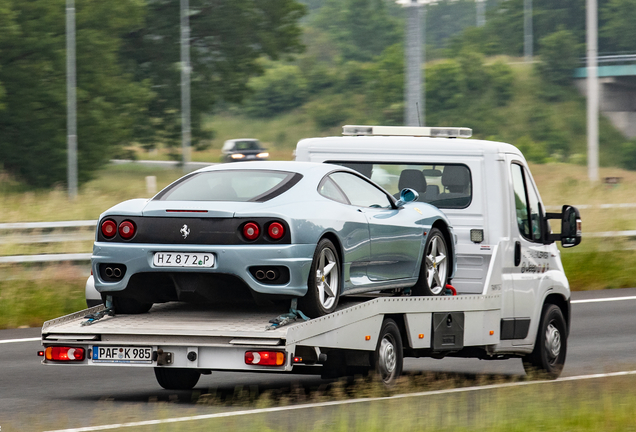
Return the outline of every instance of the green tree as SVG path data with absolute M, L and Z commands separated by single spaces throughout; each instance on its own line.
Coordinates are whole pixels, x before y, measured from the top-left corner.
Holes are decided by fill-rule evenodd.
M 258 60 L 264 56 L 275 59 L 281 56 L 301 51 L 299 19 L 305 14 L 305 7 L 294 0 L 190 0 L 190 9 L 192 82 L 191 86 L 192 136 L 194 145 L 205 136 L 201 128 L 201 115 L 211 111 L 217 101 L 240 102 L 249 92 L 247 84 L 250 78 L 261 74 L 263 70 Z M 136 125 L 135 136 L 138 141 L 150 147 L 161 142 L 168 146 L 177 146 L 180 142 L 181 123 L 180 92 L 180 0 L 148 0 L 145 22 L 127 35 L 122 52 L 126 60 L 127 68 L 140 83 L 146 80 L 151 83 L 156 95 L 148 105 L 148 115 L 144 121 Z
M 245 109 L 248 114 L 255 117 L 269 117 L 277 115 L 296 107 L 302 104 L 306 100 L 307 88 L 307 84 L 298 67 L 293 65 L 285 65 L 275 64 L 265 70 L 265 75 L 251 79 L 249 84 L 252 91 L 251 95 L 246 101 Z
M 600 29 L 600 33 L 604 47 L 608 47 L 612 51 L 632 51 L 636 50 L 636 0 L 607 0 L 605 5 L 601 9 L 601 17 L 604 23 Z
M 0 79 L 6 90 L 4 101 L 6 109 L 0 112 L 0 159 L 5 169 L 22 181 L 36 187 L 46 187 L 65 182 L 67 169 L 66 140 L 66 89 L 65 0 L 0 0 L 0 18 L 3 30 L 0 37 Z M 145 85 L 133 82 L 122 70 L 118 64 L 121 35 L 140 25 L 143 14 L 143 0 L 82 0 L 77 2 L 76 26 L 77 32 L 78 175 L 80 184 L 89 180 L 100 166 L 111 157 L 117 147 L 130 139 L 132 127 L 139 119 L 150 93 Z
M 537 67 L 539 71 L 546 80 L 557 85 L 567 85 L 571 83 L 574 68 L 579 65 L 579 49 L 574 35 L 569 30 L 561 30 L 540 39 L 541 53 L 541 61 Z
M 328 33 L 339 49 L 344 60 L 369 61 L 381 54 L 386 48 L 401 41 L 402 35 L 401 22 L 390 14 L 389 7 L 398 8 L 394 3 L 390 6 L 385 0 L 327 0 L 318 13 L 312 24 Z

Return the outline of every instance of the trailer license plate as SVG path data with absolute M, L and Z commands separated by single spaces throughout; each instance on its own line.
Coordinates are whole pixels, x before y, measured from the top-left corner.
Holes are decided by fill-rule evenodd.
M 104 362 L 127 363 L 152 363 L 152 347 L 128 347 L 106 346 L 92 346 L 92 358 L 93 362 Z
M 153 258 L 153 262 L 154 266 L 161 267 L 213 267 L 215 259 L 215 256 L 211 253 L 194 253 L 172 252 L 155 252 Z

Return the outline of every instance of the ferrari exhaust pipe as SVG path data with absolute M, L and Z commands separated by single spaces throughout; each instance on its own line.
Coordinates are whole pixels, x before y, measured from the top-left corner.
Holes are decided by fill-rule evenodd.
M 104 269 L 104 273 L 108 278 L 113 277 L 114 273 L 113 269 L 111 267 L 107 267 Z
M 273 270 L 268 270 L 265 275 L 268 280 L 273 280 L 277 278 L 277 275 L 275 271 Z
M 258 269 L 255 273 L 256 278 L 259 280 L 264 280 L 266 277 L 266 273 L 262 270 Z

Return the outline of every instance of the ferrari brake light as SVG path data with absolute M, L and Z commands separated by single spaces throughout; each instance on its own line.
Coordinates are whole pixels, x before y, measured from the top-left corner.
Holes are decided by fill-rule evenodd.
M 55 361 L 83 361 L 85 357 L 85 352 L 84 348 L 76 347 L 68 347 L 55 346 L 51 347 L 47 347 L 45 351 L 45 356 L 46 360 Z
M 119 233 L 121 237 L 127 240 L 128 239 L 132 238 L 135 233 L 135 228 L 134 224 L 130 221 L 123 221 L 119 226 Z
M 255 223 L 253 222 L 249 222 L 243 226 L 243 235 L 249 240 L 254 240 L 259 237 L 260 231 L 259 226 Z
M 278 240 L 283 237 L 284 233 L 284 229 L 283 225 L 278 222 L 274 222 L 269 225 L 268 232 L 269 236 L 274 240 Z
M 112 220 L 109 219 L 102 222 L 101 229 L 102 234 L 107 238 L 111 238 L 114 237 L 117 231 L 117 227 L 116 223 Z
M 278 351 L 247 351 L 245 354 L 245 363 L 249 365 L 274 366 L 280 366 L 284 365 L 285 361 L 285 353 Z

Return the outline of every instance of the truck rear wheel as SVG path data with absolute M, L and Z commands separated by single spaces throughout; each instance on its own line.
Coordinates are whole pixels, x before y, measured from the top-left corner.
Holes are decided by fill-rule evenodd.
M 567 349 L 567 330 L 565 320 L 559 307 L 552 304 L 544 305 L 537 335 L 534 349 L 532 353 L 524 358 L 523 362 L 524 368 L 528 374 L 537 373 L 542 377 L 550 379 L 554 379 L 558 378 L 562 371 L 565 361 Z
M 400 332 L 396 323 L 391 319 L 386 319 L 381 327 L 380 335 L 374 355 L 374 363 L 375 371 L 385 385 L 389 386 L 393 385 L 402 372 L 403 364 L 403 347 Z
M 432 228 L 429 233 L 425 246 L 424 257 L 421 265 L 419 278 L 415 286 L 411 288 L 412 295 L 419 296 L 435 296 L 443 294 L 448 278 L 450 271 L 448 253 L 449 249 L 445 239 L 441 231 L 436 228 Z
M 165 368 L 155 367 L 154 370 L 157 381 L 162 388 L 169 390 L 190 390 L 196 385 L 201 375 L 198 370 L 178 368 Z

